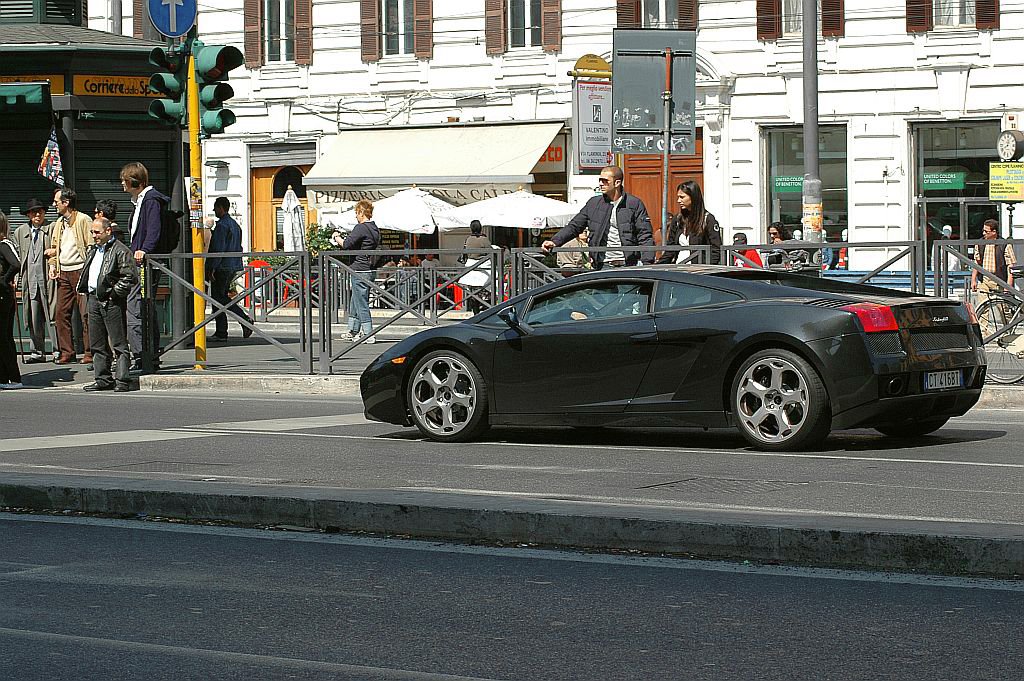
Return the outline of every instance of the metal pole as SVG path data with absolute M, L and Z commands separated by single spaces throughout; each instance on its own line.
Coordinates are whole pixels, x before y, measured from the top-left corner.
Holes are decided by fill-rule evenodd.
M 669 175 L 670 167 L 672 86 L 672 51 L 669 47 L 665 49 L 665 89 L 663 93 L 663 151 L 662 174 L 663 185 L 662 190 L 662 210 L 661 245 L 665 246 L 667 235 L 669 216 L 668 200 L 670 179 Z
M 802 192 L 802 219 L 804 240 L 818 242 L 822 241 L 822 187 L 819 170 L 818 127 L 818 114 L 817 11 L 817 0 L 802 0 L 803 75 L 804 119 L 803 126 L 804 178 Z
M 190 48 L 188 59 L 188 83 L 187 94 L 190 155 L 190 169 L 192 186 L 190 196 L 202 197 L 202 151 L 200 141 L 200 118 L 199 95 L 195 64 L 195 57 Z M 203 253 L 204 246 L 202 234 L 202 206 L 190 205 L 190 216 L 192 231 L 192 253 L 197 256 Z M 195 369 L 202 370 L 207 359 L 205 326 L 201 326 L 195 333 Z M 196 289 L 204 290 L 204 258 L 193 257 L 193 284 Z M 205 318 L 206 303 L 202 296 L 193 294 L 193 315 L 197 324 Z M 194 42 L 194 28 L 190 34 L 190 44 Z

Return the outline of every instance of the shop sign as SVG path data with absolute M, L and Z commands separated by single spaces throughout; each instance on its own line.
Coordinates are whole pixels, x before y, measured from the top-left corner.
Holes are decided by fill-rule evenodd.
M 1003 202 L 1024 202 L 1024 162 L 1011 162 L 1005 163 L 989 162 L 989 200 Z
M 960 171 L 950 171 L 946 172 L 924 172 L 922 176 L 922 188 L 924 191 L 935 190 L 963 190 L 965 186 L 966 172 Z
M 40 82 L 49 81 L 51 94 L 62 95 L 65 93 L 65 81 L 63 75 L 53 74 L 41 74 L 37 75 L 0 75 L 0 83 L 9 83 Z
M 773 179 L 773 189 L 774 193 L 801 193 L 804 179 L 802 175 L 796 176 L 775 176 Z
M 357 201 L 364 199 L 374 202 L 388 197 L 410 187 L 409 183 L 404 185 L 368 186 L 345 185 L 316 188 L 307 186 L 307 193 L 313 207 L 322 210 L 346 210 Z M 464 205 L 503 194 L 513 193 L 519 189 L 529 189 L 515 184 L 505 184 L 488 183 L 460 185 L 434 186 L 418 184 L 418 188 L 456 206 Z
M 562 173 L 566 172 L 566 158 L 565 154 L 566 142 L 566 137 L 563 133 L 556 136 L 545 152 L 538 161 L 532 172 L 537 173 Z
M 599 170 L 613 162 L 611 150 L 612 136 L 612 85 L 606 81 L 587 81 L 577 80 L 575 84 L 573 126 L 573 136 L 576 153 L 576 164 L 580 171 Z
M 149 91 L 149 77 L 141 76 L 84 75 L 73 75 L 73 95 L 85 96 L 130 97 L 160 97 L 160 94 Z

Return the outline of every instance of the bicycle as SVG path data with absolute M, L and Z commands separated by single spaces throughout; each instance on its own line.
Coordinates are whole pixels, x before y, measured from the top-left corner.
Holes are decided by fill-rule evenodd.
M 1007 291 L 988 292 L 988 298 L 977 307 L 977 315 L 988 362 L 987 377 L 997 384 L 1012 384 L 1024 379 L 1024 303 Z M 1024 269 L 1019 273 L 1015 267 L 1014 277 L 1022 276 Z

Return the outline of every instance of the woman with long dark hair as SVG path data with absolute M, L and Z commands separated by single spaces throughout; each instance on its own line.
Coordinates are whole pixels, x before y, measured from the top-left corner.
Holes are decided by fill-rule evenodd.
M 715 216 L 705 209 L 702 192 L 698 184 L 691 180 L 680 183 L 677 187 L 677 202 L 680 209 L 679 213 L 670 221 L 666 245 L 711 245 L 710 264 L 721 264 L 722 230 Z M 657 264 L 681 263 L 690 254 L 688 250 L 664 252 Z
M 16 389 L 22 387 L 14 339 L 14 322 L 16 315 L 16 310 L 14 280 L 20 269 L 20 261 L 16 247 L 9 237 L 9 223 L 5 214 L 0 211 L 0 389 Z

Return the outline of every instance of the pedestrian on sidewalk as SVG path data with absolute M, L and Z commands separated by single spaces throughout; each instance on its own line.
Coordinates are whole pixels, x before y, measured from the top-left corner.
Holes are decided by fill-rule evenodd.
M 31 353 L 23 360 L 27 364 L 47 362 L 45 339 L 50 336 L 52 351 L 56 354 L 58 346 L 52 323 L 55 311 L 55 282 L 48 277 L 45 252 L 52 237 L 53 224 L 46 224 L 46 205 L 36 197 L 28 200 L 22 214 L 28 217 L 29 222 L 17 228 L 14 233 L 14 241 L 21 258 L 19 281 L 25 321 L 32 345 Z
M 112 390 L 127 393 L 130 389 L 129 347 L 127 339 L 127 297 L 138 281 L 138 270 L 130 250 L 124 243 L 114 237 L 110 221 L 102 217 L 92 221 L 90 229 L 95 244 L 89 251 L 78 291 L 87 297 L 90 327 L 89 331 L 95 366 L 95 381 L 83 387 L 88 392 Z M 112 374 L 112 360 L 116 360 L 116 374 Z
M 226 196 L 215 199 L 214 212 L 217 218 L 208 247 L 208 255 L 206 259 L 206 277 L 210 282 L 211 297 L 217 302 L 226 306 L 226 310 L 238 320 L 242 330 L 243 337 L 248 338 L 252 333 L 252 319 L 228 294 L 236 275 L 243 269 L 241 256 L 242 248 L 242 233 L 240 227 L 230 214 L 230 201 Z M 223 342 L 228 340 L 228 320 L 225 312 L 219 312 L 215 317 L 215 331 L 210 340 L 216 342 Z M 214 253 L 231 253 L 237 255 L 216 257 Z
M 72 312 L 77 306 L 82 323 L 83 356 L 82 363 L 92 365 L 88 329 L 86 300 L 76 293 L 90 241 L 89 230 L 91 220 L 77 209 L 77 194 L 72 188 L 64 187 L 56 190 L 54 194 L 54 204 L 60 217 L 53 225 L 50 247 L 45 251 L 49 266 L 49 277 L 56 281 L 56 299 L 55 320 L 59 351 L 58 364 L 69 364 L 76 361 L 76 353 L 72 335 Z
M 125 241 L 124 234 L 117 222 L 115 222 L 117 213 L 117 202 L 107 199 L 103 199 L 96 202 L 94 210 L 94 218 L 103 217 L 110 221 L 113 235 L 117 240 Z
M 665 245 L 695 246 L 700 245 L 711 246 L 709 264 L 721 264 L 722 227 L 713 214 L 706 210 L 701 189 L 695 181 L 689 180 L 679 184 L 676 191 L 677 201 L 680 211 L 670 222 Z M 690 254 L 689 250 L 665 251 L 657 264 L 680 263 L 686 261 Z
M 372 219 L 374 205 L 370 201 L 363 199 L 356 203 L 354 210 L 357 222 L 351 233 L 338 244 L 339 234 L 333 237 L 336 243 L 344 250 L 356 251 L 351 267 L 351 293 L 348 314 L 348 332 L 343 338 L 347 341 L 353 342 L 365 339 L 366 343 L 374 343 L 376 339 L 372 335 L 372 319 L 369 306 L 369 293 L 375 274 L 377 256 L 361 252 L 379 250 L 381 240 L 380 231 Z
M 17 360 L 17 353 L 14 340 L 14 326 L 16 314 L 16 306 L 14 280 L 20 269 L 20 260 L 15 243 L 9 239 L 9 223 L 5 214 L 0 210 L 0 389 L 16 389 L 22 387 L 21 376 Z

